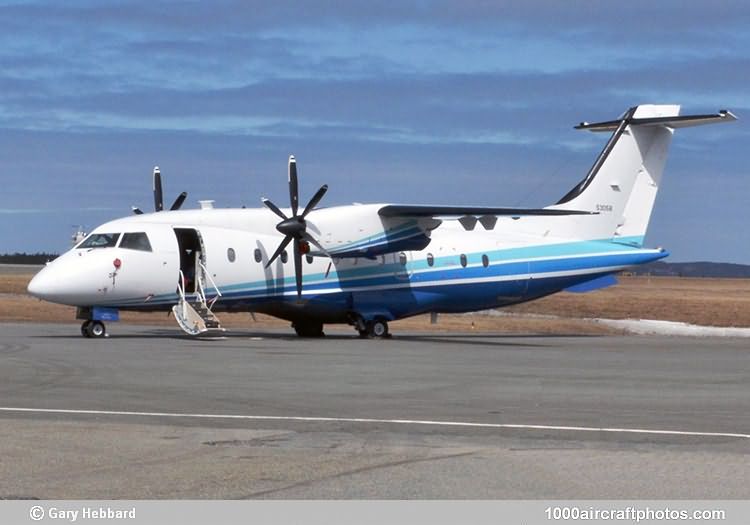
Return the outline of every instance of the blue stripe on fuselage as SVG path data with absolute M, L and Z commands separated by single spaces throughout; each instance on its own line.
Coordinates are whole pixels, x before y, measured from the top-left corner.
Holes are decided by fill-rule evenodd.
M 668 253 L 637 249 L 633 244 L 624 244 L 620 238 L 618 242 L 590 241 L 508 249 L 486 252 L 492 262 L 487 268 L 481 265 L 482 252 L 468 254 L 469 265 L 465 269 L 458 264 L 458 254 L 436 258 L 431 268 L 425 260 L 409 262 L 405 267 L 398 263 L 349 268 L 331 274 L 327 279 L 321 274 L 305 276 L 304 301 L 313 303 L 319 298 L 327 303 L 351 303 L 352 292 L 358 296 L 375 294 L 385 306 L 398 310 L 398 317 L 421 312 L 430 305 L 440 307 L 442 311 L 468 311 L 516 302 L 541 295 L 545 295 L 607 273 L 606 269 L 641 264 L 665 257 Z M 259 305 L 270 302 L 297 301 L 293 278 L 281 278 L 264 281 L 245 282 L 223 287 L 219 306 Z M 161 304 L 173 304 L 177 302 L 177 294 L 166 294 L 144 304 L 141 298 L 119 304 L 123 308 L 151 307 Z M 582 275 L 548 275 L 556 272 L 578 272 Z M 395 304 L 412 305 L 411 309 L 396 308 Z M 388 290 L 387 296 L 382 295 L 382 290 Z

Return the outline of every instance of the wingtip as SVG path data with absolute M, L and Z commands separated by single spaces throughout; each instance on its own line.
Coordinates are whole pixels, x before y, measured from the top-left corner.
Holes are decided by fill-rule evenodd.
M 738 118 L 732 111 L 725 109 L 720 109 L 718 113 L 723 118 L 734 121 L 734 120 L 738 120 Z

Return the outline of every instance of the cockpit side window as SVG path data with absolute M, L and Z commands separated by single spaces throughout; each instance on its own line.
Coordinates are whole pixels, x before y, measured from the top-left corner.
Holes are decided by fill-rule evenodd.
M 119 247 L 129 249 L 143 251 L 153 251 L 146 233 L 142 232 L 136 232 L 132 233 L 124 233 Z
M 77 246 L 78 249 L 105 248 L 114 247 L 117 243 L 121 233 L 93 233 L 86 238 L 82 243 Z

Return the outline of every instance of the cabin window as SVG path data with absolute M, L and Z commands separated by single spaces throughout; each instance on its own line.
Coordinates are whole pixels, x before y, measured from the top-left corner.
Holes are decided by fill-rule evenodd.
M 81 249 L 94 248 L 106 248 L 115 246 L 120 236 L 120 233 L 93 233 L 82 242 L 77 248 Z
M 254 258 L 255 262 L 260 263 L 262 260 L 262 254 L 260 249 L 258 248 L 257 247 L 254 251 Z
M 460 263 L 462 267 L 466 267 L 467 265 L 467 257 L 465 254 L 461 254 L 460 257 Z
M 488 267 L 489 263 L 489 257 L 485 254 L 483 254 L 482 257 L 482 263 L 485 268 Z
M 405 266 L 407 262 L 407 257 L 405 253 L 403 252 L 401 252 L 398 257 L 399 257 L 399 260 L 400 264 Z
M 132 233 L 125 233 L 122 235 L 122 239 L 120 243 L 120 248 L 151 252 L 152 248 L 145 232 L 134 232 Z
M 313 256 L 309 255 L 306 255 L 306 260 L 308 264 L 312 264 L 313 262 Z
M 235 262 L 236 258 L 236 254 L 234 249 L 230 247 L 227 251 L 227 257 L 230 263 L 231 262 Z
M 429 253 L 427 255 L 427 262 L 428 266 L 432 267 L 434 264 L 434 258 L 433 254 Z
M 280 257 L 283 264 L 286 264 L 288 260 L 288 255 L 286 250 L 285 250 L 281 253 Z

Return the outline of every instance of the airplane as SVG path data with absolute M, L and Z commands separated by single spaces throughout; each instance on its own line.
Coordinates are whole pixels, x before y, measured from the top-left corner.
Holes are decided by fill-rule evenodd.
M 364 338 L 389 338 L 389 322 L 415 315 L 480 311 L 534 300 L 563 290 L 584 291 L 612 285 L 621 270 L 667 257 L 668 251 L 644 247 L 644 240 L 675 128 L 737 120 L 727 109 L 711 114 L 680 116 L 680 105 L 637 105 L 613 120 L 576 125 L 575 129 L 612 134 L 585 177 L 553 205 L 537 209 L 495 207 L 376 204 L 318 207 L 328 188 L 324 184 L 304 206 L 300 206 L 296 158 L 288 157 L 289 207 L 282 209 L 264 197 L 262 208 L 219 209 L 210 201 L 200 201 L 200 209 L 180 210 L 187 194 L 181 193 L 169 210 L 164 210 L 160 170 L 154 169 L 153 185 L 155 209 L 152 214 L 133 207 L 134 215 L 102 224 L 64 254 L 49 263 L 29 282 L 28 293 L 40 299 L 77 307 L 83 337 L 107 337 L 106 322 L 119 320 L 119 311 L 171 311 L 181 329 L 193 336 L 221 333 L 217 312 L 259 312 L 290 321 L 299 337 L 321 337 L 325 324 L 348 323 Z

